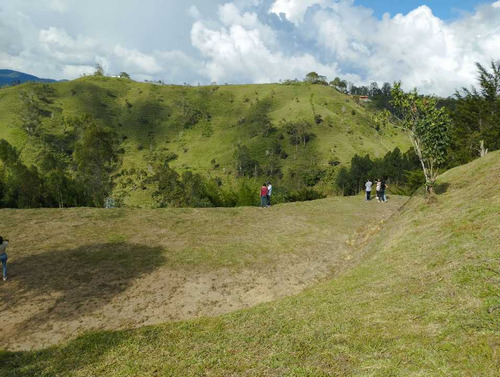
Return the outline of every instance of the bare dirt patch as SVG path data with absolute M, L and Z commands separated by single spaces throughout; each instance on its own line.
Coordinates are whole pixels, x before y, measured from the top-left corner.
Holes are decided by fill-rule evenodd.
M 214 316 L 295 294 L 319 281 L 335 275 L 360 258 L 356 243 L 367 242 L 385 220 L 404 202 L 406 198 L 396 198 L 387 204 L 362 203 L 359 198 L 327 200 L 309 203 L 278 206 L 270 210 L 246 209 L 213 211 L 181 210 L 170 213 L 155 211 L 123 211 L 116 214 L 87 209 L 58 212 L 53 210 L 31 211 L 2 211 L 12 245 L 9 263 L 10 278 L 0 288 L 0 309 L 2 321 L 0 336 L 0 350 L 31 350 L 57 344 L 86 331 L 123 329 L 206 316 Z

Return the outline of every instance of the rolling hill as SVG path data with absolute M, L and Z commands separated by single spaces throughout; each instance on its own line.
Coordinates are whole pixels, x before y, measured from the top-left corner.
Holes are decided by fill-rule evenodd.
M 28 74 L 16 71 L 4 69 L 0 69 L 0 87 L 6 85 L 13 85 L 13 84 L 17 85 L 28 82 L 38 82 L 49 83 L 54 82 L 57 80 L 49 79 L 45 79 L 41 78 Z
M 310 251 L 322 245 L 335 254 L 336 246 L 322 243 L 335 233 L 350 235 L 356 226 L 352 216 L 357 214 L 374 225 L 353 239 L 345 238 L 352 247 L 345 256 L 353 261 L 333 272 L 329 279 L 295 295 L 217 317 L 196 319 L 121 331 L 101 331 L 85 334 L 69 342 L 41 350 L 0 353 L 0 371 L 4 376 L 29 375 L 119 376 L 124 375 L 359 375 L 365 376 L 418 375 L 444 375 L 495 376 L 500 368 L 500 289 L 499 281 L 500 229 L 498 222 L 500 211 L 500 153 L 496 152 L 451 170 L 440 177 L 435 196 L 415 195 L 388 219 L 380 213 L 386 204 L 366 203 L 360 198 L 338 198 L 306 203 L 293 203 L 275 207 L 265 216 L 297 216 L 290 224 L 303 224 L 305 233 L 298 237 L 305 243 L 292 253 L 306 260 L 311 257 Z M 82 275 L 69 273 L 65 284 L 53 285 L 52 298 L 56 316 L 65 301 L 57 301 L 66 286 L 81 287 L 100 260 L 109 263 L 109 252 L 135 255 L 128 249 L 78 248 L 69 253 L 66 261 L 55 251 L 65 247 L 68 233 L 61 225 L 88 228 L 88 219 L 98 216 L 99 221 L 124 218 L 125 210 L 94 210 L 90 213 L 76 209 L 62 211 L 42 210 L 32 222 L 19 210 L 1 210 L 2 220 L 11 229 L 25 229 L 32 226 L 44 231 L 40 249 L 20 249 L 19 265 L 36 267 L 38 261 L 74 264 L 89 263 Z M 234 249 L 235 261 L 249 261 L 258 269 L 259 263 L 252 259 L 267 254 L 248 256 L 245 247 L 255 251 L 271 239 L 287 247 L 280 238 L 286 223 L 266 228 L 265 236 L 245 239 L 240 231 L 232 231 L 232 224 L 240 225 L 244 218 L 262 214 L 264 210 L 242 208 L 221 214 L 226 225 L 218 228 L 214 239 L 231 239 L 234 244 L 243 243 Z M 192 259 L 172 257 L 163 249 L 157 250 L 133 248 L 137 253 L 147 253 L 153 260 L 137 267 L 141 274 L 150 274 L 152 268 L 169 260 L 179 268 L 189 265 L 213 269 L 214 265 L 223 266 L 228 257 L 217 258 L 217 246 L 212 244 L 204 253 L 195 252 Z M 185 217 L 200 211 L 220 217 L 222 209 L 157 210 L 158 219 L 164 221 L 165 216 L 184 226 L 185 233 L 173 238 L 182 246 L 199 227 Z M 34 318 L 40 324 L 47 323 L 52 311 L 48 305 L 48 315 Z M 343 207 L 343 212 L 331 217 L 331 209 Z M 20 271 L 19 282 L 12 281 L 7 284 L 23 284 Z M 93 305 L 98 305 L 103 296 L 97 296 Z M 127 241 L 118 235 L 113 242 Z M 318 232 L 308 234 L 309 225 Z M 351 210 L 344 206 L 353 199 Z M 289 265 L 297 264 L 297 260 L 290 258 Z M 79 237 L 89 245 L 94 241 Z M 34 284 L 26 292 L 40 288 Z M 123 291 L 128 288 L 125 274 Z M 272 269 L 265 274 L 280 274 Z M 121 229 L 129 229 L 125 220 Z M 147 256 L 134 261 L 148 261 Z M 185 255 L 191 255 L 189 246 Z
M 50 136 L 44 139 L 63 138 L 76 130 L 71 120 L 87 114 L 99 125 L 113 128 L 120 138 L 124 151 L 122 168 L 114 195 L 121 198 L 125 205 L 145 207 L 156 206 L 151 197 L 152 188 L 143 177 L 151 173 L 152 165 L 166 158 L 176 157 L 170 164 L 179 172 L 190 170 L 219 180 L 219 184 L 230 187 L 236 185 L 235 177 L 238 173 L 235 161 L 235 152 L 240 145 L 246 147 L 252 160 L 257 162 L 262 170 L 261 177 L 268 178 L 266 171 L 273 171 L 273 179 L 279 186 L 304 187 L 304 172 L 314 171 L 318 177 L 307 178 L 318 190 L 328 193 L 332 191 L 333 165 L 349 162 L 354 154 L 368 154 L 372 157 L 380 157 L 398 146 L 404 153 L 411 145 L 406 136 L 389 124 L 381 126 L 375 122 L 375 115 L 353 99 L 326 86 L 301 83 L 229 86 L 224 85 L 203 87 L 173 86 L 134 82 L 126 79 L 90 76 L 67 82 L 62 82 L 46 85 L 26 84 L 0 90 L 0 137 L 5 139 L 22 151 L 22 158 L 28 163 L 36 163 L 41 143 L 21 130 L 22 103 L 19 98 L 20 91 L 31 93 L 36 90 L 43 93 L 44 116 L 42 120 L 42 132 Z M 293 135 L 287 132 L 287 123 L 301 121 L 308 121 L 307 142 L 293 142 Z

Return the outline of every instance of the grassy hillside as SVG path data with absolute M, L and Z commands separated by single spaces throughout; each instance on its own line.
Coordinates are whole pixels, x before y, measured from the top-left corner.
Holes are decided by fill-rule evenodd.
M 57 375 L 256 375 L 355 375 L 385 376 L 398 375 L 435 375 L 496 376 L 500 367 L 500 294 L 499 281 L 500 229 L 498 222 L 500 211 L 500 153 L 493 153 L 468 165 L 451 170 L 440 178 L 437 198 L 430 200 L 418 196 L 413 198 L 386 223 L 379 234 L 360 247 L 359 252 L 364 256 L 360 263 L 331 280 L 310 289 L 301 294 L 223 316 L 147 327 L 136 330 L 87 334 L 66 344 L 34 352 L 3 353 L 0 357 L 0 369 L 4 375 L 36 374 Z
M 264 168 L 273 156 L 273 145 L 279 144 L 289 157 L 278 161 L 285 180 L 297 180 L 295 172 L 315 168 L 331 170 L 330 161 L 348 162 L 355 153 L 379 157 L 398 146 L 403 152 L 409 148 L 409 139 L 390 125 L 382 126 L 377 130 L 374 115 L 348 97 L 329 87 L 300 83 L 289 85 L 274 84 L 260 85 L 192 87 L 145 84 L 123 79 L 100 77 L 85 77 L 74 81 L 50 84 L 50 104 L 46 105 L 51 115 L 42 122 L 46 133 L 60 135 L 64 134 L 64 119 L 90 114 L 99 125 L 111 127 L 117 131 L 125 150 L 123 169 L 118 190 L 129 205 L 146 205 L 152 188 L 140 181 L 140 177 L 148 173 L 153 162 L 173 153 L 179 157 L 171 164 L 178 171 L 190 170 L 207 176 L 218 177 L 226 184 L 233 185 L 236 172 L 234 153 L 238 144 L 248 147 L 252 157 Z M 19 90 L 33 91 L 32 83 L 0 90 L 0 136 L 23 150 L 23 159 L 31 163 L 37 160 L 37 143 L 20 130 L 21 102 L 19 98 Z M 291 145 L 289 138 L 283 131 L 283 124 L 300 119 L 308 121 L 312 126 L 308 133 L 313 134 L 305 147 Z M 264 116 L 270 119 L 273 128 L 263 130 L 259 123 Z M 319 185 L 324 188 L 328 181 Z

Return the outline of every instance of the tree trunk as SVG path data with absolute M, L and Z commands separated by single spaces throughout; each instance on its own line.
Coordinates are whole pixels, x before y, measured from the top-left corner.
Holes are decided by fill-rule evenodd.
M 488 149 L 485 149 L 484 142 L 484 140 L 481 140 L 480 143 L 480 147 L 479 151 L 480 157 L 483 157 L 487 155 L 488 151 Z

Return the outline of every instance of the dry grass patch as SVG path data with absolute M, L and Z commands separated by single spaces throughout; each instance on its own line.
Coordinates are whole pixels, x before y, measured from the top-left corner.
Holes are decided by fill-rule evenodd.
M 357 257 L 353 246 L 357 239 L 365 239 L 365 235 L 376 230 L 381 219 L 387 218 L 407 199 L 395 196 L 387 205 L 365 202 L 358 197 L 329 199 L 308 203 L 291 203 L 266 209 L 252 208 L 140 210 L 122 209 L 86 209 L 2 210 L 3 232 L 11 241 L 9 265 L 10 278 L 0 291 L 1 306 L 7 318 L 0 335 L 0 344 L 7 349 L 30 349 L 55 344 L 88 330 L 121 329 L 197 317 L 218 315 L 296 293 L 318 281 L 334 275 Z

